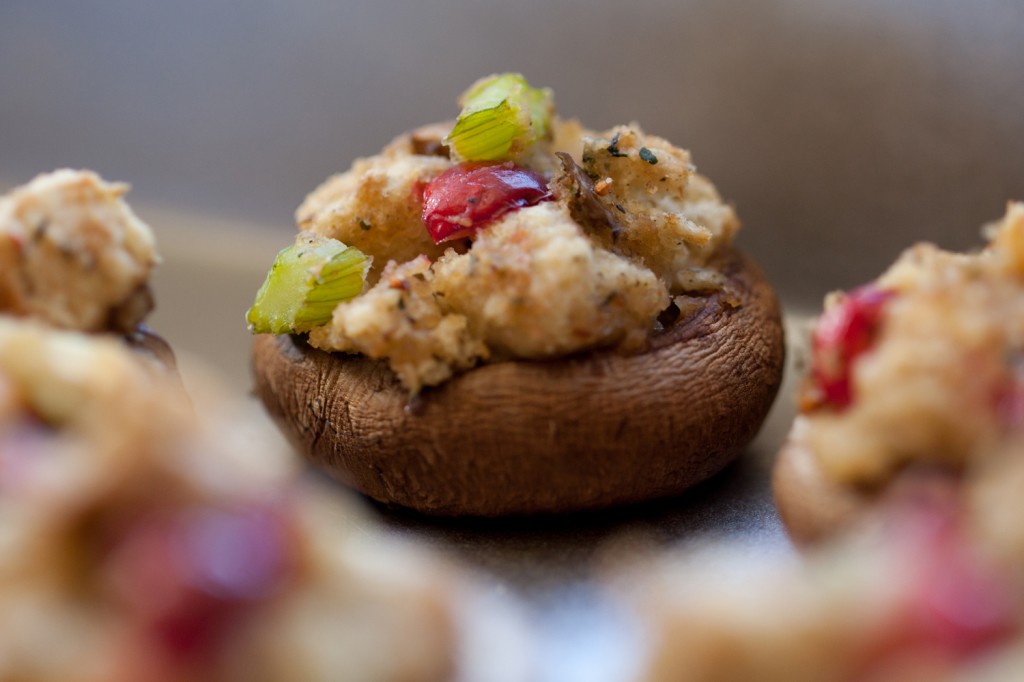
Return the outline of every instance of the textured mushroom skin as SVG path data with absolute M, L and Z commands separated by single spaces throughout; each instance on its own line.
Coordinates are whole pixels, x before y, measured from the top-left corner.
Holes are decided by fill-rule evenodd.
M 477 367 L 419 395 L 412 401 L 385 363 L 354 355 L 330 354 L 311 348 L 299 337 L 258 336 L 253 344 L 256 393 L 297 449 L 339 480 L 380 501 L 438 515 L 494 516 L 577 511 L 673 495 L 715 474 L 742 452 L 761 426 L 780 384 L 785 353 L 779 303 L 757 267 L 737 250 L 727 249 L 715 260 L 729 282 L 722 292 L 709 295 L 703 307 L 652 338 L 647 352 L 626 356 L 609 351 L 588 353 L 554 361 L 509 361 Z

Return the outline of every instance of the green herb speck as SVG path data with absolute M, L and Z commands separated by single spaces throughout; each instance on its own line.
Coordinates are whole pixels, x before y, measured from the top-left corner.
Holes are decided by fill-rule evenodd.
M 652 165 L 657 164 L 658 160 L 656 156 L 646 147 L 642 147 L 639 151 L 639 157 L 643 160 Z

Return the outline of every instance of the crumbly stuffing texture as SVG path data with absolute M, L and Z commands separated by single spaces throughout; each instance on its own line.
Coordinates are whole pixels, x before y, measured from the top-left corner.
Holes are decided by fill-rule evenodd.
M 470 327 L 488 347 L 505 357 L 540 358 L 557 356 L 588 348 L 624 343 L 632 348 L 642 346 L 654 317 L 668 304 L 666 288 L 652 271 L 593 243 L 571 219 L 564 204 L 546 203 L 512 213 L 508 218 L 481 233 L 469 254 L 446 253 L 434 267 L 434 291 L 450 308 L 461 311 L 470 319 Z
M 35 322 L 0 316 L 0 585 L 0 679 L 39 682 L 76 680 L 184 682 L 194 680 L 356 680 L 362 682 L 439 682 L 453 678 L 453 579 L 448 568 L 405 545 L 368 533 L 359 513 L 301 480 L 301 466 L 288 454 L 268 447 L 257 425 L 197 418 L 180 389 L 163 368 L 108 337 L 56 330 Z
M 391 260 L 403 263 L 424 255 L 433 260 L 444 254 L 445 247 L 435 245 L 424 228 L 421 219 L 420 186 L 452 165 L 450 161 L 440 156 L 416 155 L 413 150 L 411 135 L 395 141 L 377 156 L 357 160 L 349 171 L 331 177 L 305 199 L 296 212 L 296 219 L 299 229 L 339 240 L 374 257 L 375 262 L 383 264 Z M 379 278 L 380 269 L 371 270 L 371 284 Z
M 983 251 L 972 254 L 949 253 L 927 243 L 911 247 L 875 284 L 895 294 L 884 309 L 880 330 L 870 350 L 853 363 L 851 374 L 854 400 L 846 410 L 818 409 L 809 415 L 806 440 L 829 476 L 840 482 L 865 485 L 879 485 L 903 467 L 915 463 L 933 463 L 958 468 L 992 450 L 1002 440 L 1024 427 L 1024 204 L 1011 204 L 1003 220 L 990 228 L 991 242 Z M 838 304 L 834 296 L 826 305 Z
M 153 307 L 146 281 L 159 260 L 150 228 L 135 216 L 123 200 L 127 185 L 106 183 L 96 173 L 64 169 L 40 176 L 0 198 L 0 312 L 42 319 L 57 327 L 87 331 L 131 331 Z
M 379 156 L 358 160 L 348 172 L 333 177 L 307 197 L 295 215 L 300 229 L 342 241 L 371 255 L 375 264 L 367 281 L 372 287 L 360 297 L 337 307 L 330 323 L 309 333 L 310 344 L 325 350 L 354 352 L 386 360 L 411 393 L 442 382 L 479 362 L 515 358 L 551 358 L 600 347 L 616 347 L 626 352 L 642 350 L 660 314 L 677 295 L 699 296 L 720 286 L 719 276 L 706 265 L 713 252 L 730 244 L 739 226 L 732 208 L 723 203 L 712 184 L 694 171 L 688 152 L 631 124 L 600 133 L 584 129 L 577 121 L 554 119 L 550 138 L 537 143 L 517 164 L 546 176 L 555 200 L 506 213 L 478 232 L 475 239 L 436 246 L 422 223 L 422 187 L 452 165 L 440 144 L 445 126 L 423 128 L 395 140 Z M 396 278 L 409 286 L 395 287 Z
M 386 357 L 404 385 L 415 388 L 443 382 L 455 371 L 468 368 L 479 358 L 488 356 L 488 348 L 470 332 L 466 315 L 444 312 L 427 277 L 432 277 L 431 264 L 427 256 L 421 256 L 400 265 L 391 260 L 381 273 L 379 285 L 335 310 L 333 323 L 311 330 L 309 337 L 311 345 L 323 348 L 356 348 L 374 358 Z

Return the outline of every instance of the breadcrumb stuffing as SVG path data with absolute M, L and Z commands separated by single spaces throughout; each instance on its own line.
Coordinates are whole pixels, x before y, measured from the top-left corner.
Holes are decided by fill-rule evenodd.
M 360 512 L 302 479 L 299 462 L 251 423 L 196 413 L 173 376 L 114 337 L 54 329 L 38 321 L 0 316 L 0 547 L 0 680 L 144 680 L 159 666 L 161 679 L 246 680 L 401 680 L 427 682 L 451 679 L 454 664 L 456 572 L 392 538 L 370 537 Z M 398 652 L 364 644 L 390 638 L 403 642 Z M 182 640 L 202 648 L 182 649 Z M 172 622 L 173 629 L 153 625 Z
M 470 333 L 466 316 L 456 313 L 446 312 L 441 306 L 429 280 L 431 263 L 424 255 L 401 265 L 391 260 L 385 267 L 376 286 L 357 298 L 339 305 L 335 310 L 331 324 L 313 330 L 309 336 L 310 344 L 321 349 L 358 352 L 373 358 L 387 358 L 392 368 L 406 387 L 415 392 L 425 385 L 436 385 L 451 377 L 454 371 L 468 368 L 488 355 L 488 350 L 481 340 Z
M 131 331 L 153 307 L 146 281 L 159 261 L 151 228 L 137 218 L 122 198 L 128 185 L 106 182 L 93 172 L 64 169 L 40 176 L 0 198 L 0 312 L 41 319 L 56 327 L 88 331 Z
M 453 165 L 441 143 L 446 128 L 442 125 L 420 129 L 395 140 L 377 156 L 356 161 L 348 172 L 334 176 L 307 197 L 296 213 L 299 229 L 339 240 L 372 256 L 375 264 L 364 294 L 337 307 L 330 323 L 309 333 L 310 344 L 325 350 L 355 352 L 386 360 L 411 393 L 440 382 L 481 362 L 513 358 L 554 358 L 593 348 L 612 347 L 627 352 L 643 350 L 660 314 L 679 295 L 691 302 L 721 286 L 721 275 L 706 266 L 713 253 L 731 242 L 739 226 L 733 209 L 722 202 L 711 182 L 696 173 L 687 152 L 631 124 L 601 134 L 583 128 L 577 121 L 554 119 L 550 138 L 539 142 L 515 163 L 547 178 L 554 200 L 505 213 L 476 233 L 475 238 L 434 245 L 422 222 L 422 188 Z
M 731 207 L 723 204 L 713 185 L 695 172 L 688 152 L 659 137 L 644 134 L 637 125 L 616 127 L 603 136 L 585 138 L 582 159 L 583 170 L 606 180 L 608 189 L 607 200 L 619 211 L 624 228 L 617 244 L 619 249 L 652 270 L 675 293 L 682 291 L 684 282 L 679 276 L 692 266 L 703 265 L 719 245 L 730 242 L 740 226 Z
M 422 255 L 435 259 L 443 254 L 444 248 L 435 245 L 424 228 L 421 218 L 422 187 L 427 181 L 453 165 L 444 157 L 414 155 L 410 145 L 410 135 L 391 143 L 380 155 L 356 161 L 350 171 L 330 178 L 306 198 L 295 214 L 299 229 L 335 239 L 358 248 L 382 264 L 392 260 L 403 263 Z M 371 271 L 368 282 L 375 282 L 380 271 Z
M 597 346 L 608 346 L 623 342 L 638 345 L 637 338 L 627 338 L 632 330 L 645 329 L 669 301 L 665 287 L 651 271 L 592 244 L 559 203 L 546 203 L 515 212 L 480 234 L 469 254 L 447 253 L 434 267 L 434 290 L 442 296 L 445 305 L 468 316 L 470 329 L 494 351 L 504 357 L 539 358 L 554 357 Z

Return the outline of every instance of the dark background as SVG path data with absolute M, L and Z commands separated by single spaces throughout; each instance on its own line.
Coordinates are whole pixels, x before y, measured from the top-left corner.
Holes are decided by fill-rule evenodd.
M 0 5 L 0 180 L 10 185 L 57 166 L 85 166 L 135 186 L 131 200 L 244 221 L 258 228 L 291 231 L 291 213 L 308 190 L 359 155 L 368 155 L 404 129 L 454 115 L 456 95 L 479 75 L 517 69 L 536 84 L 552 86 L 561 112 L 599 128 L 633 120 L 693 151 L 697 164 L 737 206 L 746 226 L 740 241 L 759 258 L 788 301 L 815 305 L 824 291 L 873 278 L 910 241 L 926 238 L 957 249 L 979 243 L 978 225 L 1000 215 L 1008 198 L 1024 198 L 1024 4 L 1015 0 L 938 1 L 906 0 L 740 2 L 736 0 L 547 0 L 448 0 L 440 2 L 289 0 L 140 2 L 136 0 L 4 0 Z

